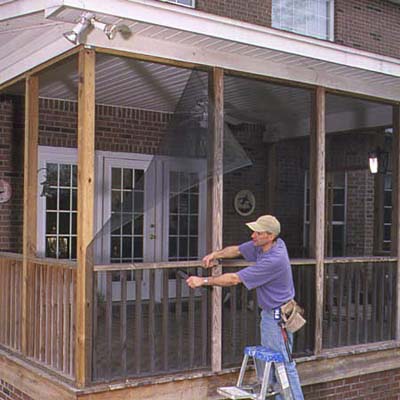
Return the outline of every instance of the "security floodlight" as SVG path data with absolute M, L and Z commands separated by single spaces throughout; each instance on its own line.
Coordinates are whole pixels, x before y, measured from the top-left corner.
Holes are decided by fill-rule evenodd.
M 93 14 L 89 13 L 83 13 L 81 16 L 79 21 L 75 27 L 70 31 L 64 33 L 63 35 L 67 40 L 76 45 L 80 43 L 80 38 L 83 33 L 89 28 L 91 22 L 90 21 L 92 17 L 93 19 Z
M 113 24 L 106 24 L 102 22 L 96 20 L 94 16 L 90 21 L 93 26 L 98 29 L 102 30 L 106 35 L 109 40 L 115 39 L 114 38 L 117 32 L 117 26 Z

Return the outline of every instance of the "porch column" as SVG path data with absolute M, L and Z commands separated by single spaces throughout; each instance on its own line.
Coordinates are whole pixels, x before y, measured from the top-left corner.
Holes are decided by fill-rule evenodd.
M 32 350 L 29 331 L 31 325 L 29 307 L 31 303 L 30 299 L 32 292 L 28 290 L 29 286 L 30 276 L 29 265 L 31 261 L 30 258 L 36 256 L 37 226 L 37 181 L 38 159 L 38 137 L 39 115 L 39 80 L 37 75 L 33 75 L 26 78 L 25 95 L 25 125 L 24 148 L 24 179 L 23 212 L 23 260 L 22 283 L 22 298 L 21 349 L 23 354 L 28 355 L 32 355 Z
M 223 83 L 224 74 L 223 69 L 217 68 L 213 68 L 212 73 L 209 74 L 209 114 L 210 146 L 209 169 L 212 173 L 211 182 L 211 219 L 209 218 L 211 229 L 211 241 L 210 246 L 213 250 L 222 248 L 223 200 L 223 155 L 224 103 L 224 88 Z M 211 351 L 211 362 L 213 371 L 220 371 L 222 368 L 222 287 L 213 287 L 212 292 L 212 321 L 211 332 L 212 336 Z M 222 274 L 222 267 L 215 267 L 212 271 L 213 276 Z
M 400 289 L 400 259 L 399 255 L 400 245 L 400 174 L 399 170 L 400 166 L 400 108 L 398 104 L 393 106 L 393 138 L 392 161 L 392 205 L 393 203 L 392 212 L 392 226 L 391 235 L 392 241 L 391 254 L 397 257 L 397 287 L 396 330 L 396 340 L 400 340 L 400 295 L 399 297 Z
M 78 191 L 77 226 L 77 270 L 76 329 L 75 360 L 76 379 L 78 386 L 83 387 L 90 377 L 91 371 L 91 313 L 92 291 L 92 266 L 87 261 L 88 251 L 87 247 L 93 238 L 94 206 L 95 130 L 95 54 L 94 50 L 82 48 L 79 54 L 78 118 Z
M 310 154 L 310 210 L 311 214 L 310 235 L 310 255 L 316 259 L 316 273 L 315 278 L 316 284 L 315 288 L 316 292 L 315 321 L 315 353 L 318 354 L 322 352 L 322 333 L 323 311 L 324 289 L 324 259 L 325 237 L 325 89 L 319 86 L 315 91 L 312 103 L 311 124 L 313 128 L 311 133 Z

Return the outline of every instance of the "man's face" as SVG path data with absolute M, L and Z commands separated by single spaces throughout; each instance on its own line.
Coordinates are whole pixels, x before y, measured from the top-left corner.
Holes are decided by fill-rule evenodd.
M 255 246 L 260 247 L 272 243 L 275 237 L 274 234 L 267 232 L 256 232 L 254 231 L 251 236 L 252 239 Z

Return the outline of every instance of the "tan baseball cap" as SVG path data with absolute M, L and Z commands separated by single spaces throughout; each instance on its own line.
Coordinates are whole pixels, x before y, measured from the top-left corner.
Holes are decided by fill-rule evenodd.
M 277 236 L 280 234 L 281 228 L 280 223 L 274 216 L 270 215 L 264 215 L 259 217 L 256 221 L 247 223 L 246 224 L 250 229 L 256 232 L 267 232 L 272 233 Z

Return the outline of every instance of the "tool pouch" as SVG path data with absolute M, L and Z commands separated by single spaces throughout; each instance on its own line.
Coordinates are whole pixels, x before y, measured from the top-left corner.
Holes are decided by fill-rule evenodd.
M 282 317 L 283 325 L 288 331 L 293 333 L 299 330 L 305 325 L 306 321 L 303 317 L 304 311 L 297 303 L 294 299 L 281 306 L 281 313 Z

